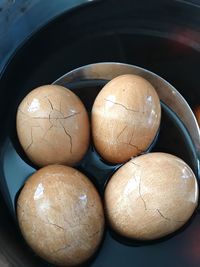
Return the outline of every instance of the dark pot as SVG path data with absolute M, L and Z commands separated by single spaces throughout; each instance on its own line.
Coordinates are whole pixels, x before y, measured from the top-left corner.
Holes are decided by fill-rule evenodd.
M 0 110 L 1 128 L 0 141 L 2 147 L 8 137 L 13 140 L 15 124 L 15 115 L 17 106 L 24 95 L 33 88 L 43 84 L 51 83 L 59 77 L 69 71 L 80 66 L 92 63 L 109 61 L 122 62 L 140 66 L 156 73 L 171 83 L 185 98 L 192 108 L 199 104 L 200 94 L 199 64 L 200 60 L 200 1 L 165 1 L 109 0 L 107 1 L 92 1 L 64 13 L 51 21 L 30 37 L 13 55 L 2 71 L 0 79 Z M 149 244 L 126 244 L 118 242 L 110 233 L 106 234 L 105 241 L 95 260 L 88 264 L 88 266 L 100 267 L 121 266 L 164 266 L 196 266 L 200 266 L 200 255 L 199 251 L 200 237 L 200 217 L 198 211 L 186 226 L 173 236 Z M 42 262 L 26 245 L 19 232 L 14 219 L 10 213 L 2 195 L 0 195 L 0 266 L 43 266 L 47 263 Z M 4 164 L 1 159 L 0 164 Z

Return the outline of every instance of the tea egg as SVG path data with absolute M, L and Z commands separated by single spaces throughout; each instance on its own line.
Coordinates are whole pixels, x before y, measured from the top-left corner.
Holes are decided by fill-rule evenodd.
M 19 196 L 17 203 L 17 215 L 20 229 L 26 241 L 36 254 L 48 262 L 61 266 L 74 266 L 82 263 L 89 259 L 96 251 L 102 239 L 104 228 L 104 217 L 102 203 L 96 189 L 86 176 L 75 169 L 70 167 L 59 165 L 51 165 L 42 168 L 36 172 L 28 179 Z
M 26 154 L 31 161 L 38 166 L 43 166 L 51 164 L 65 164 L 70 166 L 74 165 L 82 159 L 88 148 L 89 142 L 89 122 L 86 110 L 80 99 L 71 91 L 64 87 L 56 85 L 44 85 L 33 90 L 23 99 L 18 108 L 16 121 L 17 127 L 17 132 L 20 143 Z
M 112 163 L 122 163 L 139 154 L 148 149 L 157 134 L 160 123 L 161 115 L 161 108 L 159 98 L 153 86 L 145 79 L 137 75 L 127 74 L 116 77 L 105 85 L 96 97 L 92 110 L 92 133 L 94 145 L 96 149 L 102 157 L 105 160 Z
M 151 240 L 163 237 L 174 232 L 186 223 L 193 213 L 198 204 L 198 186 L 196 178 L 193 172 L 190 168 L 184 161 L 177 157 L 166 153 L 149 153 L 132 159 L 115 172 L 109 181 L 105 191 L 105 202 L 107 218 L 112 228 L 121 235 L 128 238 L 140 240 Z

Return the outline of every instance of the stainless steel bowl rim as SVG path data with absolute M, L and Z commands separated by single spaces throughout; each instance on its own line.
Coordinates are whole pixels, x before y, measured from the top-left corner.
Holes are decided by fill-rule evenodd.
M 123 63 L 115 62 L 100 62 L 82 66 L 71 71 L 58 78 L 58 79 L 52 83 L 64 86 L 68 83 L 80 81 L 94 80 L 97 79 L 106 80 L 110 80 L 120 75 L 125 74 L 136 74 L 141 76 L 148 80 L 154 87 L 157 92 L 160 99 L 162 101 L 179 117 L 185 126 L 189 134 L 194 145 L 195 150 L 197 157 L 197 168 L 199 171 L 200 147 L 200 130 L 197 121 L 193 112 L 189 105 L 182 95 L 168 82 L 162 78 L 158 75 L 150 71 L 140 67 L 133 65 Z

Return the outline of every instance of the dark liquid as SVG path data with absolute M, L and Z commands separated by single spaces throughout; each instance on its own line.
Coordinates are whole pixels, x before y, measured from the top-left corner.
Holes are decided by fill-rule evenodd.
M 1 160 L 2 164 L 1 173 L 1 181 L 5 199 L 12 214 L 15 218 L 15 204 L 19 193 L 25 181 L 37 168 L 29 161 L 19 145 L 14 123 L 10 129 L 13 129 L 10 135 L 7 139 L 2 150 L 2 155 Z M 179 242 L 179 235 L 183 229 L 185 234 L 187 229 L 194 229 L 194 226 L 199 222 L 193 218 L 186 226 L 179 231 L 169 237 L 151 242 L 145 242 L 131 241 L 119 236 L 114 233 L 107 227 L 102 245 L 96 256 L 86 266 L 90 265 L 97 267 L 110 267 L 110 262 L 112 262 L 114 266 L 122 266 L 117 255 L 123 254 L 130 258 L 135 256 L 131 256 L 137 253 L 137 247 L 139 246 L 144 248 L 138 252 L 142 255 L 145 251 L 146 255 L 150 256 L 152 247 L 149 245 L 153 244 L 154 251 L 162 251 L 162 244 L 166 245 L 170 243 L 174 245 Z M 194 167 L 194 157 L 193 148 L 190 137 L 181 122 L 169 108 L 162 103 L 162 117 L 160 129 L 158 136 L 155 141 L 153 146 L 148 149 L 154 151 L 158 151 L 170 153 L 176 155 L 181 158 L 191 166 L 196 173 L 198 172 Z M 103 197 L 105 186 L 110 177 L 121 164 L 113 165 L 103 160 L 98 154 L 91 143 L 89 150 L 84 158 L 76 167 L 88 176 L 96 186 L 102 197 Z M 96 86 L 94 86 L 94 81 L 90 81 L 89 83 L 71 84 L 66 85 L 70 88 L 81 98 L 87 109 L 90 117 L 92 105 L 96 96 L 106 81 L 101 81 L 95 82 Z M 104 265 L 96 265 L 96 261 L 100 257 Z M 193 228 L 187 227 L 192 221 L 193 225 Z M 43 267 L 47 263 L 42 263 Z M 169 238 L 173 235 L 173 239 Z M 106 261 L 109 257 L 110 261 Z
M 158 133 L 152 145 L 148 148 L 146 152 L 152 151 L 153 152 L 164 152 L 173 154 L 183 159 L 187 164 L 191 166 L 197 175 L 197 169 L 196 171 L 194 161 L 195 155 L 194 148 L 189 135 L 186 129 L 183 124 L 177 116 L 163 103 L 161 103 L 162 109 L 162 114 L 161 125 Z M 90 177 L 93 177 L 99 188 L 102 192 L 102 188 L 114 171 L 121 166 L 121 164 L 113 165 L 109 163 L 104 161 L 95 150 L 92 144 L 84 160 L 80 163 L 79 168 L 84 172 Z M 99 81 L 94 81 L 84 82 L 72 84 L 66 84 L 66 86 L 72 90 L 80 97 L 84 104 L 90 116 L 92 106 L 97 95 L 100 90 L 105 83 L 105 81 Z M 93 85 L 95 82 L 95 86 Z
M 4 196 L 13 215 L 15 218 L 15 205 L 18 194 L 25 181 L 37 168 L 31 164 L 22 150 L 20 146 L 16 135 L 15 124 L 11 126 L 12 132 L 5 143 L 2 152 L 1 163 L 2 161 L 1 175 L 1 179 Z M 191 166 L 196 174 L 198 172 L 194 167 L 194 149 L 190 137 L 182 123 L 168 107 L 162 103 L 162 117 L 160 129 L 158 136 L 150 150 L 171 153 L 181 158 Z M 152 247 L 157 250 L 162 250 L 162 244 L 166 245 L 170 243 L 174 245 L 179 241 L 179 235 L 184 228 L 184 234 L 187 233 L 186 229 L 194 229 L 195 225 L 198 224 L 198 214 L 196 220 L 192 219 L 186 226 L 174 234 L 163 239 L 150 242 L 140 242 L 127 240 L 117 235 L 107 228 L 104 241 L 95 259 L 91 262 L 91 266 L 100 267 L 94 263 L 99 256 L 103 262 L 103 267 L 110 267 L 109 263 L 105 259 L 110 258 L 109 262 L 116 263 L 112 266 L 121 266 L 120 259 L 115 255 L 119 255 L 122 253 L 130 258 L 132 254 L 137 254 L 137 246 L 143 246 L 143 249 L 138 253 L 145 253 L 150 256 Z M 76 167 L 87 175 L 93 182 L 96 186 L 102 197 L 104 192 L 105 186 L 110 177 L 120 165 L 113 165 L 106 162 L 99 156 L 92 145 L 91 145 L 85 157 Z M 87 108 L 89 115 L 95 98 L 105 81 L 98 81 L 97 86 L 94 86 L 94 82 L 92 81 L 87 84 L 87 87 L 85 83 L 66 85 L 70 88 L 79 96 Z M 193 227 L 187 227 L 192 221 Z
M 0 176 L 1 188 L 4 192 L 4 197 L 13 213 L 13 198 L 18 190 L 22 186 L 25 179 L 35 170 L 21 150 L 15 134 L 15 118 L 17 106 L 23 97 L 32 89 L 43 84 L 49 84 L 65 73 L 80 66 L 97 62 L 121 62 L 133 64 L 153 71 L 173 84 L 186 99 L 192 108 L 199 104 L 200 94 L 199 64 L 200 60 L 199 31 L 199 9 L 194 1 L 157 1 L 153 2 L 143 1 L 111 1 L 93 1 L 85 8 L 81 8 L 68 13 L 61 17 L 41 31 L 16 54 L 14 59 L 6 70 L 0 90 L 1 141 L 1 153 Z M 126 246 L 114 240 L 108 231 L 100 251 L 92 265 L 94 267 L 161 267 L 200 267 L 200 217 L 198 213 L 192 220 L 190 226 L 177 233 L 171 238 L 162 243 L 157 242 L 151 246 L 142 245 L 142 247 Z M 31 266 L 44 267 L 44 263 L 37 258 L 24 244 L 23 240 L 19 234 L 16 225 L 8 215 L 8 210 L 0 194 L 0 211 L 1 215 L 0 228 L 3 255 L 7 256 L 13 266 Z M 188 138 L 181 135 L 182 131 L 176 128 L 176 123 L 170 121 L 171 116 L 166 114 L 163 106 L 162 123 L 159 138 L 154 150 L 160 150 L 173 153 L 181 157 L 192 166 L 196 160 L 190 152 L 190 143 Z M 104 176 L 103 172 L 94 166 L 90 176 L 95 176 L 96 180 L 100 181 L 99 177 Z M 82 97 L 88 102 L 92 102 L 93 92 L 86 89 Z M 30 16 L 29 26 L 33 25 L 31 17 L 39 19 L 46 12 L 40 12 L 34 16 Z M 20 27 L 20 31 L 13 32 L 11 39 L 16 39 L 26 27 Z M 108 177 L 111 173 L 109 168 L 109 174 L 105 168 Z M 103 182 L 97 187 L 102 188 Z M 7 120 L 11 125 L 6 126 Z M 3 141 L 6 135 L 7 140 Z M 13 116 L 9 116 L 13 111 Z
M 33 166 L 24 153 L 19 144 L 15 128 L 13 124 L 11 136 L 7 140 L 4 145 L 1 161 L 3 165 L 2 173 L 4 194 L 8 204 L 13 213 L 15 214 L 15 202 L 18 194 L 25 181 L 38 167 Z M 167 106 L 162 103 L 162 119 L 159 133 L 153 144 L 147 151 L 157 151 L 170 153 L 176 155 L 181 158 L 191 166 L 196 174 L 197 173 L 193 160 L 195 156 L 193 152 L 194 149 L 192 145 L 191 140 L 184 126 L 176 116 Z M 85 157 L 76 167 L 90 178 L 96 186 L 101 195 L 103 196 L 105 184 L 106 184 L 110 177 L 122 164 L 113 165 L 103 160 L 95 150 L 94 146 L 91 144 Z M 100 81 L 79 82 L 81 83 L 67 84 L 66 86 L 74 91 L 81 99 L 84 103 L 90 118 L 91 109 L 95 98 L 106 81 Z

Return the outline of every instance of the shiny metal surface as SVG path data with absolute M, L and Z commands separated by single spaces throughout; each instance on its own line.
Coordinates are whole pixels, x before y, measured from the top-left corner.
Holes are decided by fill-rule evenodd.
M 197 156 L 197 161 L 195 165 L 199 170 L 200 146 L 200 133 L 198 125 L 195 117 L 189 105 L 180 93 L 170 84 L 162 78 L 154 73 L 139 67 L 132 65 L 121 63 L 109 62 L 97 63 L 84 66 L 71 71 L 67 73 L 55 81 L 54 84 L 62 85 L 63 86 L 70 82 L 80 81 L 93 80 L 97 79 L 109 80 L 117 76 L 124 74 L 136 74 L 141 76 L 148 80 L 152 84 L 156 90 L 160 98 L 181 120 L 185 126 L 190 135 L 195 148 L 195 152 Z

